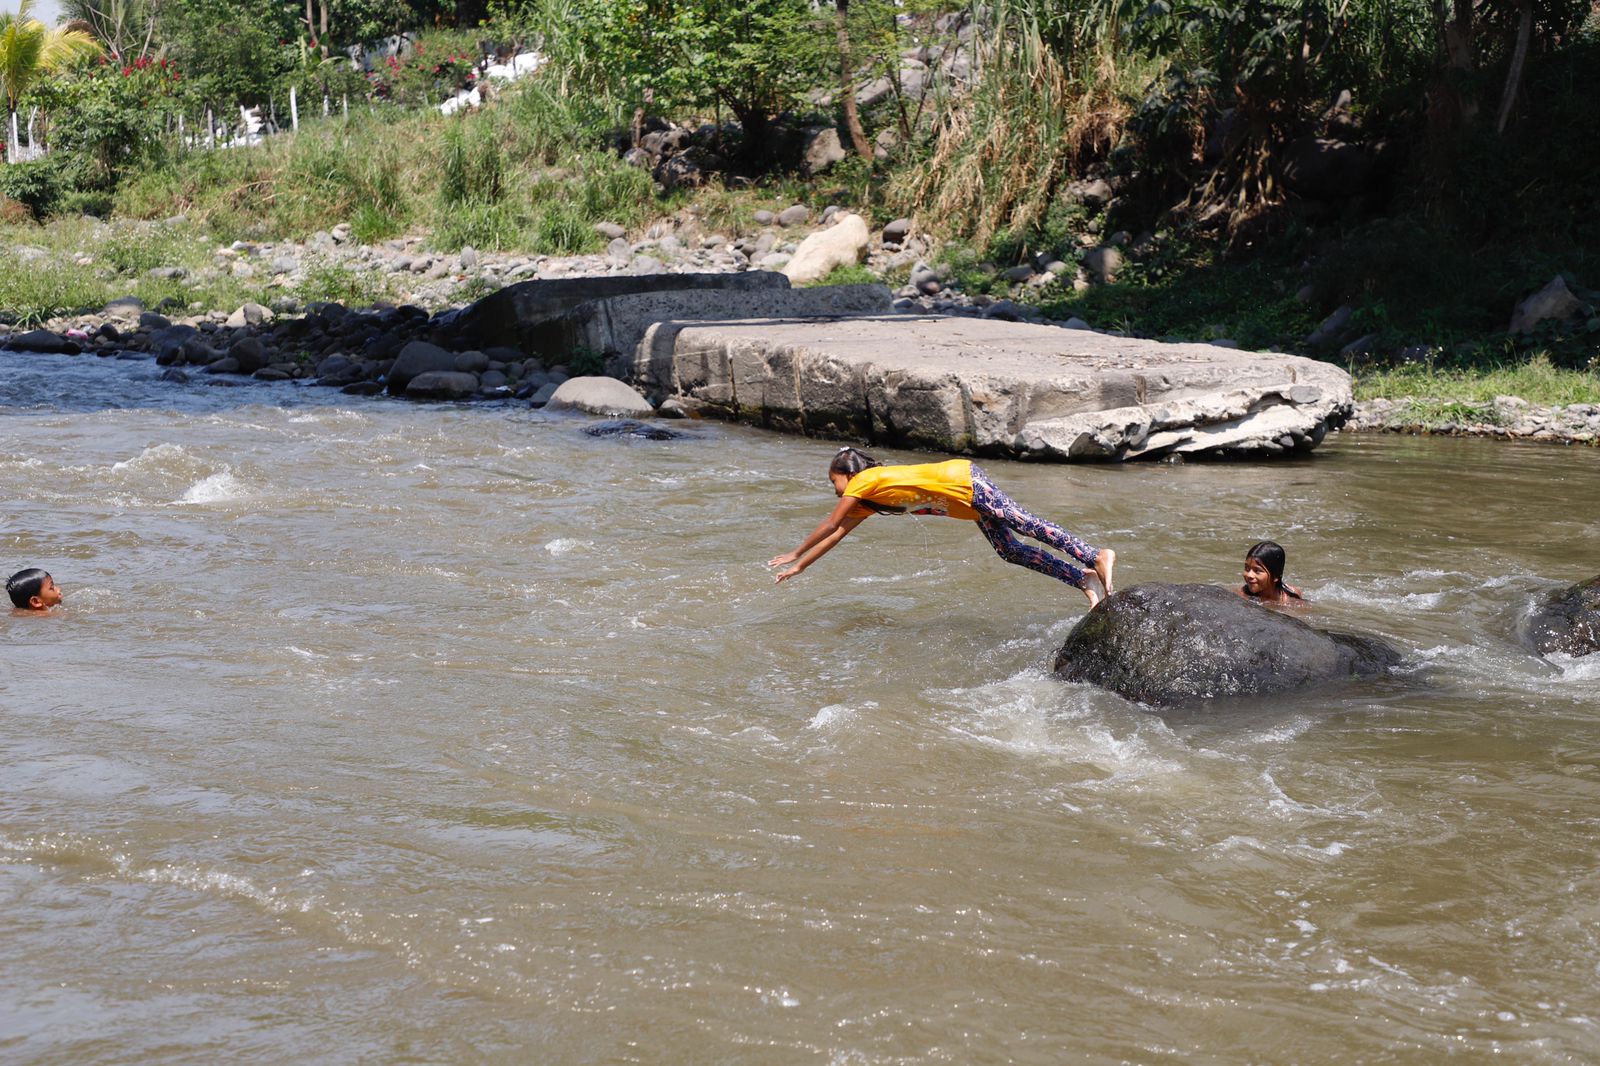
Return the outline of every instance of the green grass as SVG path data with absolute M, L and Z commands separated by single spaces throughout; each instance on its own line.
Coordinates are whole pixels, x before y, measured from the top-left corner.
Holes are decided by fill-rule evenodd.
M 109 299 L 104 282 L 89 269 L 70 263 L 32 263 L 23 268 L 0 271 L 0 318 L 22 327 L 34 327 L 52 317 L 102 307 Z
M 849 285 L 860 284 L 879 284 L 881 279 L 870 269 L 863 264 L 837 265 L 825 276 L 811 284 L 817 286 Z
M 1081 294 L 1068 291 L 1043 301 L 1040 309 L 1053 318 L 1079 317 L 1097 328 L 1115 328 L 1153 336 L 1200 340 L 1231 338 L 1247 349 L 1293 346 L 1313 330 L 1322 316 L 1316 310 L 1295 300 L 1293 287 L 1284 280 L 1290 268 L 1283 261 L 1263 259 L 1241 264 L 1223 263 L 1214 247 L 1167 244 L 1140 260 L 1128 255 L 1114 285 L 1096 285 Z
M 366 308 L 387 300 L 391 296 L 388 279 L 383 273 L 375 270 L 355 270 L 340 264 L 315 259 L 306 265 L 301 282 L 295 287 L 293 294 L 301 303 L 330 302 L 350 307 Z
M 1540 405 L 1566 405 L 1578 403 L 1600 403 L 1600 371 L 1563 369 L 1553 365 L 1547 358 L 1537 357 L 1529 362 L 1518 364 L 1505 363 L 1483 367 L 1440 367 L 1429 364 L 1413 364 L 1392 369 L 1363 371 L 1356 376 L 1355 392 L 1358 400 L 1376 399 L 1409 400 L 1417 404 L 1491 406 L 1496 396 L 1514 396 Z

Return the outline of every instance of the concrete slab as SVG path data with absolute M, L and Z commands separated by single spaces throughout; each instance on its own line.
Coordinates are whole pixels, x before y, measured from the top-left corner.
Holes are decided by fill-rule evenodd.
M 562 361 L 570 350 L 571 328 L 565 316 L 579 305 L 608 297 L 713 290 L 724 294 L 728 304 L 755 293 L 790 289 L 788 277 L 772 271 L 748 271 L 740 273 L 704 273 L 594 276 L 532 280 L 505 287 L 452 314 L 437 325 L 435 341 L 455 350 L 507 346 L 521 349 L 525 354 Z
M 714 324 L 667 321 L 650 326 L 634 355 L 635 382 L 657 401 L 673 395 L 706 414 L 824 436 L 845 436 L 960 453 L 1066 460 L 1121 459 L 1176 454 L 1267 456 L 1309 450 L 1354 410 L 1349 376 L 1335 366 L 1300 357 L 1242 351 L 1201 344 L 1166 344 L 1043 325 L 938 316 L 879 315 L 812 321 L 750 319 Z

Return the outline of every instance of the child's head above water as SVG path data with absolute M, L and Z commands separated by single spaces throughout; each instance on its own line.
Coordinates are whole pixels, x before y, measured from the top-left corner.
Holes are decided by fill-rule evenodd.
M 17 572 L 8 579 L 7 592 L 13 604 L 18 608 L 33 610 L 46 610 L 61 603 L 64 597 L 48 572 L 37 568 L 30 568 Z
M 1274 541 L 1260 541 L 1247 550 L 1243 578 L 1245 593 L 1252 597 L 1276 597 L 1283 586 L 1283 577 L 1286 561 L 1286 551 Z

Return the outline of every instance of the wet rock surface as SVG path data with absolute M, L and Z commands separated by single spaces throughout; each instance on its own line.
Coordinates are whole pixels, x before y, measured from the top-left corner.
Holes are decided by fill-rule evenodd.
M 1600 652 L 1600 575 L 1547 597 L 1532 613 L 1526 627 L 1527 638 L 1532 647 L 1542 655 L 1556 653 L 1574 656 L 1582 656 Z
M 598 438 L 634 438 L 659 441 L 690 438 L 693 434 L 633 419 L 615 419 L 600 422 L 584 427 L 583 434 Z
M 1381 639 L 1321 631 L 1289 614 L 1256 604 L 1218 586 L 1150 583 L 1116 592 L 1083 618 L 1067 637 L 1055 659 L 1054 672 L 1065 681 L 1093 683 L 1131 700 L 1158 706 L 1173 706 L 1218 699 L 1287 693 L 1353 678 L 1379 676 L 1400 662 L 1399 652 Z

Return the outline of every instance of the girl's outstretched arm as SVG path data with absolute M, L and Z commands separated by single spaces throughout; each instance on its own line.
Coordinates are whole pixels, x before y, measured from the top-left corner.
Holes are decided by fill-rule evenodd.
M 873 512 L 853 497 L 842 497 L 831 513 L 794 551 L 775 557 L 768 562 L 768 566 L 789 566 L 777 575 L 776 582 L 780 583 L 799 574 L 829 550 Z

